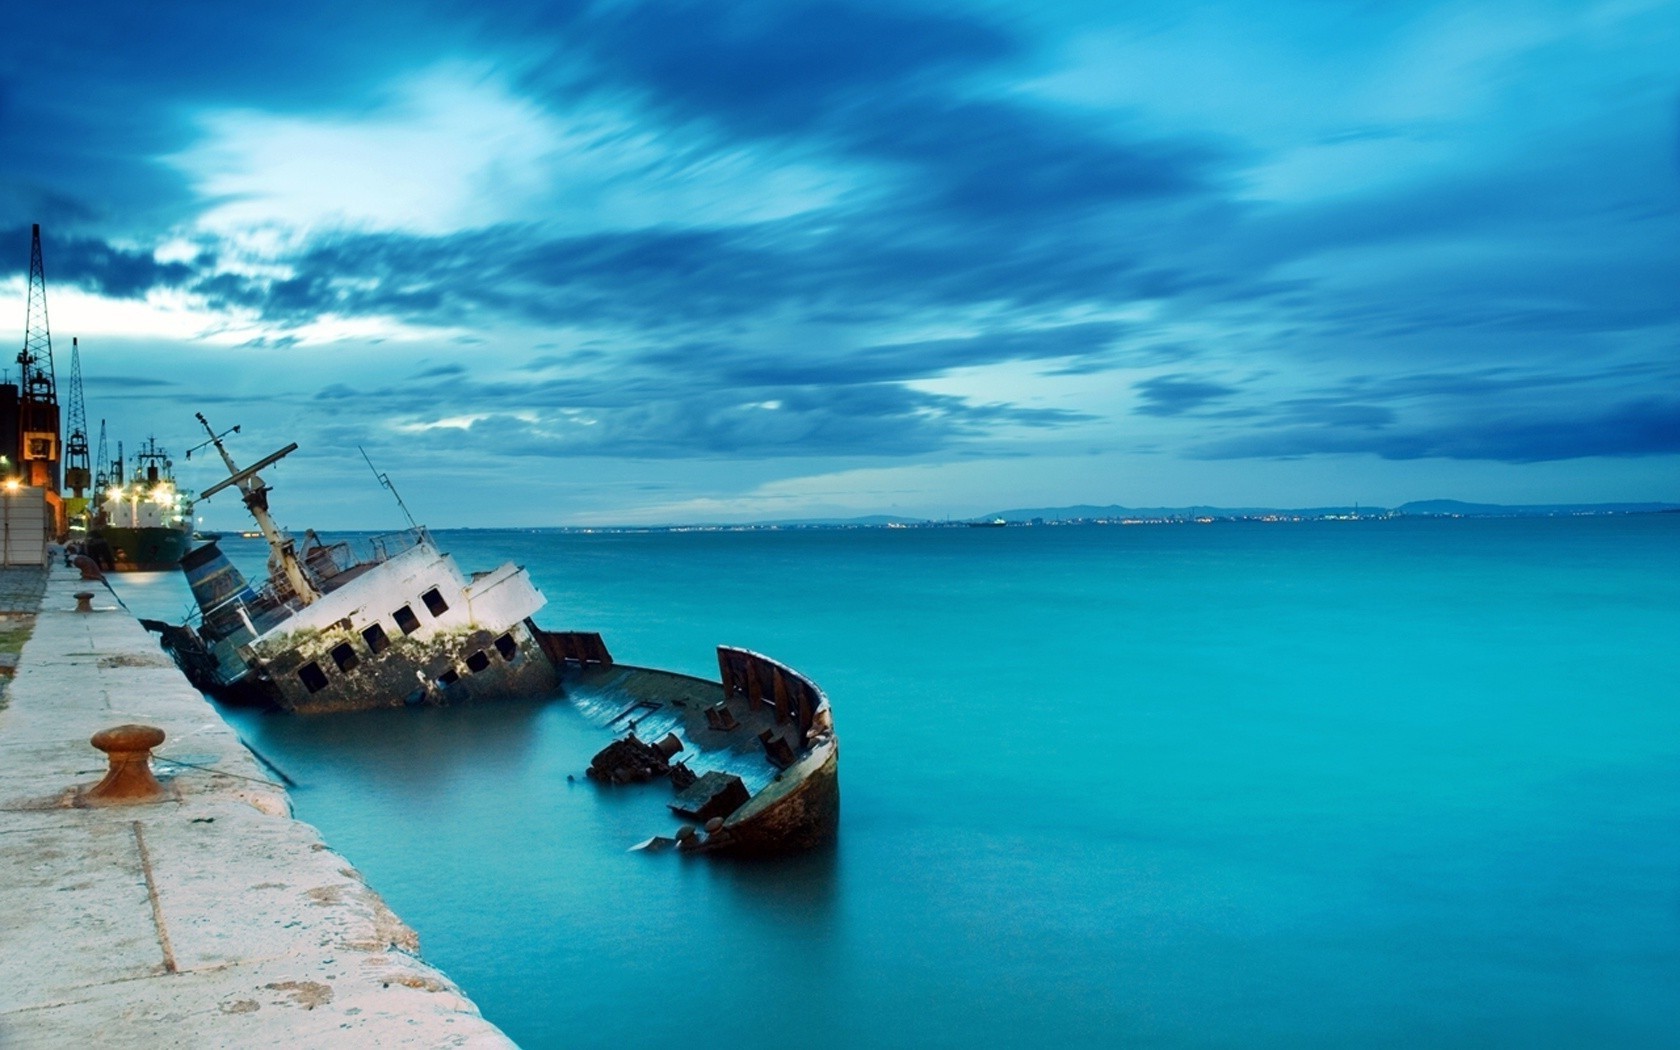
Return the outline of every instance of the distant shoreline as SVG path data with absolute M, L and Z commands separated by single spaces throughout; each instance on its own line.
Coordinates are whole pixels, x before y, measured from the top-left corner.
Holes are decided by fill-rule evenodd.
M 950 529 L 966 529 L 976 526 L 1010 527 L 1125 526 L 1242 523 L 1366 522 L 1405 519 L 1455 520 L 1474 519 L 1543 519 L 1680 514 L 1680 503 L 1635 503 L 1524 505 L 1474 504 L 1440 500 L 1404 504 L 1400 507 L 1240 508 L 1191 507 L 1175 508 L 1074 507 L 1004 511 L 972 518 L 916 519 L 877 515 L 845 519 L 802 519 L 743 522 L 700 522 L 659 524 L 439 526 L 432 531 L 493 532 L 626 533 Z M 317 531 L 334 534 L 381 534 L 390 528 L 367 529 L 322 529 Z M 216 538 L 232 538 L 238 534 L 229 532 Z

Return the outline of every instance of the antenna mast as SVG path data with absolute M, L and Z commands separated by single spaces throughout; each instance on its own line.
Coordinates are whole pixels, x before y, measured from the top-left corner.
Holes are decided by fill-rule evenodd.
M 64 455 L 65 484 L 76 498 L 83 498 L 93 478 L 89 460 L 89 448 L 78 338 L 73 338 L 72 345 L 70 397 Z
M 420 532 L 424 531 L 415 521 L 388 475 L 380 472 L 372 464 L 371 459 L 362 447 L 358 445 L 358 451 L 362 453 L 365 460 L 381 485 L 390 491 L 409 524 L 410 528 Z
M 297 557 L 294 541 L 280 530 L 268 512 L 268 488 L 256 472 L 272 465 L 299 447 L 295 442 L 242 470 L 233 459 L 221 440 L 224 435 L 216 433 L 201 412 L 195 416 L 209 434 L 209 441 L 196 447 L 193 452 L 207 444 L 213 445 L 231 473 L 229 477 L 202 490 L 199 498 L 207 500 L 222 489 L 236 485 L 243 494 L 243 501 L 271 548 L 271 567 L 277 563 L 293 593 L 303 605 L 309 605 L 323 596 L 307 577 Z M 238 431 L 237 425 L 226 433 Z

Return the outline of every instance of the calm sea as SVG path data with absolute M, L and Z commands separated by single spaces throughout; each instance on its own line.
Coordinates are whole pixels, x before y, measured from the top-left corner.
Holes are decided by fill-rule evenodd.
M 626 853 L 636 840 L 674 828 L 661 788 L 600 790 L 579 775 L 608 736 L 560 700 L 307 719 L 234 713 L 245 739 L 296 780 L 295 809 L 361 869 L 489 1018 L 526 1047 L 1217 1046 L 1675 1046 L 1680 1021 L 1680 515 L 1617 518 L 644 534 L 447 531 L 437 537 L 468 571 L 512 559 L 527 567 L 549 598 L 544 627 L 600 630 L 618 659 L 715 676 L 713 645 L 732 642 L 770 653 L 811 675 L 831 694 L 842 746 L 843 828 L 836 848 L 776 863 Z M 187 592 L 173 577 L 122 577 L 117 588 L 136 613 L 178 618 Z M 261 562 L 257 543 L 225 542 L 247 565 Z

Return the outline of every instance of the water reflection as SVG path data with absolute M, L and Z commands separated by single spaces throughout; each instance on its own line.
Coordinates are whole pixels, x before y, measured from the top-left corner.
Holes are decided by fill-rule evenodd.
M 450 788 L 466 778 L 510 776 L 529 763 L 538 735 L 534 728 L 551 699 L 535 699 L 494 704 L 382 709 L 311 717 L 272 712 L 227 712 L 249 742 L 278 764 L 302 787 L 312 786 L 310 778 L 274 758 L 281 754 L 315 772 L 317 778 L 347 771 L 411 794 Z

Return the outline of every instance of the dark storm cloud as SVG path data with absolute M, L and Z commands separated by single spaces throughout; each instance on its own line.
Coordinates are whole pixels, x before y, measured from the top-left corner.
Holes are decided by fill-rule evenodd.
M 848 130 L 848 145 L 860 154 L 899 162 L 917 171 L 905 195 L 927 194 L 929 204 L 951 210 L 966 219 L 1018 220 L 1055 214 L 1076 215 L 1094 208 L 1140 202 L 1207 190 L 1207 172 L 1219 155 L 1209 146 L 1165 141 L 1127 140 L 1099 132 L 1084 120 L 1013 103 L 929 99 L 885 102 Z
M 1102 355 L 1127 329 L 1115 323 L 1090 323 L 1032 330 L 996 332 L 973 337 L 877 345 L 824 351 L 785 346 L 754 348 L 707 343 L 674 345 L 636 354 L 636 361 L 659 368 L 681 369 L 690 376 L 707 376 L 721 388 L 772 388 L 809 385 L 850 385 L 913 380 L 940 375 L 953 369 L 1005 362 Z
M 544 456 L 625 455 L 649 458 L 822 456 L 909 456 L 958 446 L 1004 427 L 1050 429 L 1090 422 L 1093 417 L 1073 411 L 990 402 L 914 389 L 904 382 L 969 362 L 971 355 L 987 360 L 1062 356 L 1107 343 L 1121 332 L 1116 326 L 1092 323 L 1036 332 L 997 332 L 973 338 L 878 347 L 862 366 L 841 359 L 816 359 L 806 368 L 777 366 L 801 358 L 799 347 L 758 350 L 721 343 L 685 344 L 623 356 L 605 363 L 562 356 L 544 362 L 565 374 L 530 373 L 528 382 L 487 380 L 459 370 L 435 367 L 410 378 L 331 383 L 314 394 L 316 407 L 333 415 L 345 411 L 426 426 L 445 418 L 474 420 L 469 427 L 439 426 L 412 432 L 413 440 L 426 443 L 486 442 L 500 454 Z
M 253 5 L 231 16 L 226 5 L 209 0 L 143 5 L 104 0 L 10 5 L 5 16 L 10 68 L 0 74 L 0 157 L 29 159 L 0 183 L 0 223 L 43 221 L 123 234 L 162 229 L 195 216 L 201 204 L 184 174 L 157 160 L 187 146 L 202 133 L 190 117 L 202 105 L 302 112 L 365 107 L 383 82 L 415 61 L 434 61 L 459 44 L 458 28 L 423 17 L 423 10 L 358 0 L 301 0 L 283 5 Z
M 588 76 L 595 84 L 627 87 L 673 118 L 721 127 L 734 136 L 801 141 L 839 158 L 897 166 L 900 185 L 883 210 L 915 212 L 918 221 L 930 221 L 936 209 L 966 221 L 1074 216 L 1091 209 L 1205 190 L 1223 151 L 1206 142 L 1127 137 L 1109 121 L 1011 99 L 979 97 L 972 89 L 981 74 L 995 76 L 1031 51 L 1024 41 L 970 14 L 966 18 L 907 6 L 889 9 L 831 2 L 776 4 L 733 3 L 618 5 L 601 8 L 583 20 L 579 41 L 600 59 Z M 567 75 L 565 91 L 578 90 L 575 76 Z
M 431 237 L 397 233 L 335 234 L 283 259 L 292 275 L 279 279 L 207 272 L 187 284 L 216 308 L 250 309 L 279 324 L 305 324 L 324 312 L 354 316 L 392 316 L 419 323 L 456 324 L 489 316 L 540 323 L 597 322 L 663 332 L 704 332 L 717 323 L 791 310 L 813 320 L 850 321 L 903 317 L 907 312 L 994 303 L 1025 311 L 1094 302 L 1126 302 L 1140 290 L 1160 287 L 1160 273 L 1133 273 L 1135 249 L 1098 234 L 1023 242 L 972 229 L 934 235 L 918 224 L 863 221 L 835 228 L 824 219 L 802 218 L 716 229 L 660 228 L 556 238 L 526 226 L 504 226 Z
M 54 236 L 44 231 L 42 238 L 43 268 L 49 281 L 63 281 L 92 292 L 114 298 L 136 298 L 157 287 L 181 287 L 194 276 L 194 268 L 184 263 L 158 263 L 150 251 L 120 248 L 96 238 Z M 31 232 L 27 225 L 0 232 L 0 243 L 14 249 L 0 255 L 0 277 L 11 273 L 28 273 Z
M 1443 399 L 1507 400 L 1516 395 L 1561 388 L 1584 390 L 1604 382 L 1660 380 L 1665 370 L 1648 363 L 1623 363 L 1592 369 L 1575 368 L 1554 372 L 1542 372 L 1507 366 L 1473 369 L 1457 372 L 1404 373 L 1387 376 L 1366 374 L 1351 376 L 1322 391 L 1322 398 L 1329 400 L 1364 400 L 1394 402 Z M 1680 379 L 1680 359 L 1669 370 L 1672 379 Z
M 692 2 L 600 6 L 580 24 L 582 43 L 602 58 L 600 75 L 641 87 L 663 108 L 686 117 L 716 120 L 746 134 L 799 134 L 866 99 L 895 96 L 1018 54 L 1019 44 L 1005 34 L 976 20 L 911 8 L 875 9 L 854 4 L 797 1 L 785 3 Z
M 727 456 L 776 457 L 828 455 L 907 456 L 938 450 L 1005 425 L 1038 428 L 1058 427 L 1090 419 L 1078 413 L 993 403 L 976 404 L 962 398 L 914 390 L 900 384 L 792 385 L 725 391 L 650 376 L 608 386 L 562 381 L 525 385 L 449 381 L 446 387 L 406 384 L 365 387 L 336 383 L 316 393 L 317 402 L 353 407 L 354 412 L 411 416 L 416 405 L 447 404 L 449 417 L 476 417 L 469 426 L 438 426 L 408 433 L 403 440 L 428 447 L 461 447 L 464 442 L 505 455 L 552 457 L 603 455 L 663 459 Z

